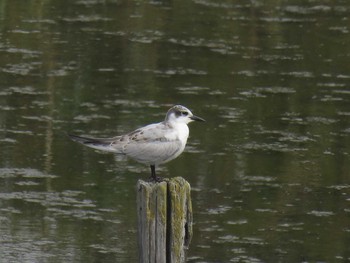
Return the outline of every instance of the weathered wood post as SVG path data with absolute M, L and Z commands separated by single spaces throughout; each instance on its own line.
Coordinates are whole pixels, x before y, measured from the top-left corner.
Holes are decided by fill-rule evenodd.
M 138 231 L 139 263 L 182 263 L 186 261 L 186 256 L 185 251 L 188 247 L 192 237 L 192 206 L 190 192 L 190 185 L 183 177 L 177 177 L 166 181 L 158 182 L 146 182 L 140 179 L 137 184 L 137 200 L 138 222 Z

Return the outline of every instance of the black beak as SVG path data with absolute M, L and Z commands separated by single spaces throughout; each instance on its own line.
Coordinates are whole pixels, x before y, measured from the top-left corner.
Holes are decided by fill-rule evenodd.
M 194 115 L 189 118 L 195 121 L 198 121 L 205 122 L 205 120 L 197 116 Z

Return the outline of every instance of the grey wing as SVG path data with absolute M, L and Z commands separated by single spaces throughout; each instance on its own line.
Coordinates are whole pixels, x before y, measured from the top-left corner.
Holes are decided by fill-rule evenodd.
M 161 123 L 158 124 L 150 125 L 135 131 L 129 135 L 129 139 L 128 143 L 124 145 L 124 154 L 142 163 L 149 164 L 158 164 L 166 162 L 171 160 L 177 157 L 183 150 L 184 146 L 179 139 L 175 136 L 165 136 L 166 132 L 167 134 L 171 133 L 171 129 L 170 129 Z
M 118 141 L 122 138 L 119 136 L 111 138 L 96 138 L 86 137 L 69 134 L 68 135 L 72 140 L 80 143 L 89 147 L 99 150 L 105 151 L 118 153 L 122 153 L 120 149 L 117 148 L 119 147 L 113 147 L 113 146 L 117 140 Z

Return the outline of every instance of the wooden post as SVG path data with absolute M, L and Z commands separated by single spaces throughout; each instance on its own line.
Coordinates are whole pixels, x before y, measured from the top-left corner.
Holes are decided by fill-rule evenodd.
M 138 221 L 139 263 L 183 263 L 186 259 L 185 251 L 188 247 L 192 237 L 192 206 L 190 194 L 190 185 L 183 177 L 177 177 L 166 181 L 160 182 L 146 182 L 140 179 L 137 184 L 137 199 Z

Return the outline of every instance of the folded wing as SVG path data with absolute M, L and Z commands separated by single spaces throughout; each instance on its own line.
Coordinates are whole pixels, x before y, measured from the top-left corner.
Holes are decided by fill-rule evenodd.
M 144 164 L 155 165 L 167 162 L 175 158 L 183 152 L 186 142 L 181 142 L 178 137 L 175 131 L 173 133 L 170 127 L 163 123 L 159 123 L 155 124 L 152 124 L 136 130 L 128 134 L 111 138 L 93 138 L 74 135 L 68 135 L 72 140 L 92 148 L 99 150 L 122 154 L 124 154 L 133 159 Z
M 155 165 L 167 162 L 177 157 L 183 150 L 184 146 L 175 134 L 171 137 L 171 131 L 163 123 L 159 123 L 150 125 L 126 135 L 128 138 L 128 142 L 124 146 L 123 153 L 130 157 L 134 159 L 139 162 L 147 164 L 151 164 Z
M 86 137 L 69 134 L 68 135 L 72 140 L 80 143 L 89 147 L 99 150 L 117 153 L 123 153 L 117 148 L 113 147 L 113 143 L 119 139 L 121 137 L 107 138 L 96 138 Z

